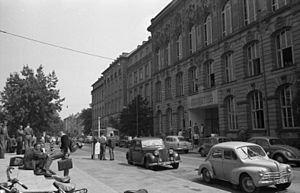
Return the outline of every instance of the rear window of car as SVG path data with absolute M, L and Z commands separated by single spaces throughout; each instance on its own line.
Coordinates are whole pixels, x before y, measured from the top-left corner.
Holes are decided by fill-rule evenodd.
M 178 137 L 178 140 L 181 141 L 186 141 L 184 137 Z

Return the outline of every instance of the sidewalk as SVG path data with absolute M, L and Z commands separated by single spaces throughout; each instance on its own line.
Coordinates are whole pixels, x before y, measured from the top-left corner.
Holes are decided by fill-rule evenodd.
M 28 187 L 28 190 L 23 189 L 21 186 L 17 185 L 16 186 L 19 190 L 24 192 L 28 191 L 33 192 L 51 192 L 57 190 L 53 185 L 54 180 L 50 178 L 46 178 L 43 176 L 38 176 L 34 175 L 32 170 L 27 170 L 19 169 L 16 166 L 11 175 L 12 178 L 17 178 L 24 184 Z M 76 165 L 76 154 L 75 152 L 73 157 L 72 155 L 73 167 L 70 171 L 71 183 L 76 184 L 77 189 L 83 188 L 87 188 L 89 193 L 105 192 L 106 193 L 118 193 L 108 186 L 94 178 L 87 173 L 81 170 Z M 7 166 L 8 168 L 10 158 L 17 155 L 14 153 L 5 153 L 5 159 L 0 159 L 0 182 L 7 182 L 6 172 Z M 57 161 L 54 161 L 51 166 L 51 169 L 59 175 L 63 175 L 63 172 L 57 170 Z M 22 154 L 17 156 L 23 156 Z

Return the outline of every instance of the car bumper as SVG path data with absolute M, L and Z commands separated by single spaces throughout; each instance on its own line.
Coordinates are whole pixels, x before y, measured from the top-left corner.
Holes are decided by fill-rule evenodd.
M 163 161 L 159 162 L 161 161 L 150 163 L 149 162 L 149 166 L 163 166 L 175 164 L 181 162 L 179 160 L 175 160 L 173 161 Z
M 287 183 L 291 183 L 294 177 L 291 173 L 290 175 L 287 175 L 277 179 L 262 179 L 259 181 L 258 182 L 257 186 L 259 187 L 272 185 L 283 184 Z

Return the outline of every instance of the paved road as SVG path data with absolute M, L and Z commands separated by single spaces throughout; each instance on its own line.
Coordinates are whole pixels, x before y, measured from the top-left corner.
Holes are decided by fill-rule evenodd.
M 177 192 L 183 192 L 187 193 L 192 192 L 226 192 L 237 193 L 241 191 L 238 189 L 234 189 L 231 184 L 217 180 L 214 184 L 206 184 L 201 181 L 196 170 L 200 164 L 205 159 L 199 156 L 201 155 L 195 153 L 181 154 L 182 161 L 178 169 L 166 168 L 162 168 L 157 171 L 146 170 L 142 167 L 128 165 L 125 154 L 127 149 L 123 148 L 116 148 L 115 155 L 116 161 L 108 161 L 92 160 L 93 164 L 91 165 L 100 165 L 96 169 L 88 165 L 80 165 L 81 169 L 90 175 L 98 179 L 118 192 L 121 192 L 127 189 L 135 189 L 144 188 L 148 189 L 150 193 Z M 296 177 L 293 183 L 286 193 L 300 193 L 300 168 L 294 168 L 294 172 Z M 89 159 L 91 150 L 89 146 L 85 146 L 82 150 L 77 153 L 77 158 L 76 163 L 80 164 L 80 159 Z M 275 187 L 269 187 L 263 188 L 261 192 L 272 193 L 278 192 Z

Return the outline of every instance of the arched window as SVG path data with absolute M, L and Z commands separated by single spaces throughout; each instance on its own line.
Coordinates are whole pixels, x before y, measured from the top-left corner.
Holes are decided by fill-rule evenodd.
M 196 35 L 196 28 L 194 24 L 190 29 L 189 34 L 189 48 L 190 54 L 194 53 L 196 50 L 196 42 L 197 44 Z
M 184 90 L 183 81 L 183 73 L 181 72 L 177 74 L 176 77 L 176 96 L 182 96 L 184 95 L 184 91 L 183 88 Z
M 227 126 L 229 131 L 233 131 L 237 130 L 237 120 L 236 103 L 235 98 L 232 96 L 228 97 L 227 97 L 225 101 L 226 110 L 227 120 Z
M 265 127 L 264 118 L 264 114 L 263 103 L 262 94 L 261 92 L 256 90 L 257 91 L 253 91 L 250 95 L 250 99 L 251 115 L 252 125 L 253 129 L 264 129 Z
M 188 80 L 189 78 L 188 82 L 189 81 L 188 85 L 189 83 L 189 94 L 192 94 L 198 92 L 197 79 L 196 71 L 197 69 L 196 67 L 192 67 L 189 69 L 189 73 Z
M 280 8 L 288 4 L 289 2 L 290 4 L 290 0 L 271 0 L 272 2 L 272 11 L 275 11 Z
M 165 81 L 165 98 L 168 99 L 172 98 L 171 89 L 171 79 L 169 76 Z
M 225 36 L 231 33 L 232 33 L 232 24 L 231 9 L 231 5 L 229 0 L 224 7 L 222 11 L 222 30 L 223 36 Z
M 170 132 L 172 128 L 172 109 L 170 108 L 168 108 L 166 112 L 166 123 L 167 131 Z
M 286 85 L 279 90 L 280 107 L 281 115 L 281 119 L 283 128 L 287 128 L 300 127 L 300 120 L 296 118 L 296 115 L 294 111 L 293 110 L 292 103 L 293 99 L 293 95 L 291 87 L 292 86 Z
M 162 100 L 162 91 L 161 82 L 160 81 L 156 83 L 156 100 L 157 102 L 161 102 Z
M 261 74 L 262 70 L 261 71 L 260 54 L 259 44 L 258 42 L 254 42 L 250 44 L 246 48 L 246 52 L 247 70 L 247 75 L 249 76 L 253 76 Z
M 205 45 L 208 45 L 212 43 L 212 20 L 210 15 L 208 16 L 207 17 L 204 24 L 204 37 Z
M 179 35 L 178 36 L 176 40 L 176 54 L 177 60 L 178 60 L 182 59 L 183 55 L 182 39 L 182 35 L 181 34 Z

